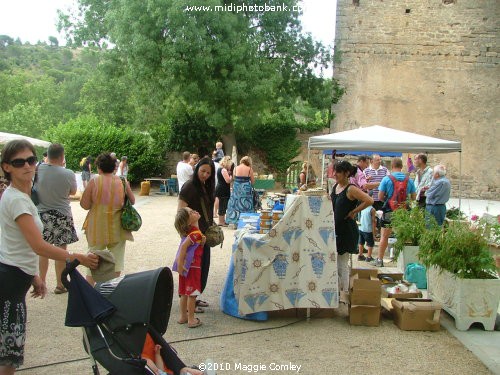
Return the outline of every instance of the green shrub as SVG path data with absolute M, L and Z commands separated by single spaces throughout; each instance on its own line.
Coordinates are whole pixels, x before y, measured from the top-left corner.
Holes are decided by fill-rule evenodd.
M 435 228 L 424 232 L 420 239 L 419 259 L 427 266 L 436 266 L 453 274 L 460 278 L 471 279 L 485 279 L 496 278 L 495 273 L 496 268 L 488 248 L 486 240 L 478 230 L 472 230 L 468 224 L 460 222 L 450 224 L 446 229 Z
M 397 238 L 397 241 L 394 245 L 394 258 L 397 259 L 405 245 L 417 246 L 420 242 L 420 238 L 426 230 L 425 212 L 422 208 L 414 207 L 410 210 L 402 209 L 398 209 L 393 212 L 391 218 L 391 226 Z
M 66 164 L 69 169 L 80 170 L 79 162 L 82 158 L 89 155 L 95 158 L 102 152 L 115 152 L 119 158 L 126 155 L 129 163 L 129 173 L 128 177 L 131 182 L 137 182 L 146 177 L 156 176 L 161 174 L 164 168 L 164 157 L 166 149 L 161 147 L 161 138 L 153 139 L 150 134 L 136 131 L 129 128 L 120 128 L 107 124 L 100 123 L 95 116 L 82 116 L 64 124 L 48 129 L 45 137 L 52 142 L 61 143 L 65 148 Z M 154 133 L 157 137 L 166 136 L 167 130 L 161 131 L 155 128 Z

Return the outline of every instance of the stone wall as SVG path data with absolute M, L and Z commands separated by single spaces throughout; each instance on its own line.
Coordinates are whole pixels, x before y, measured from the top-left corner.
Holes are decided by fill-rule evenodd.
M 337 7 L 334 75 L 347 92 L 333 108 L 336 117 L 331 127 L 332 132 L 377 124 L 412 132 L 462 142 L 462 160 L 463 196 L 486 199 L 500 199 L 499 135 L 500 61 L 499 31 L 500 27 L 500 4 L 498 0 L 338 0 Z M 429 155 L 430 164 L 445 163 L 454 187 L 453 192 L 457 195 L 460 157 L 458 153 Z

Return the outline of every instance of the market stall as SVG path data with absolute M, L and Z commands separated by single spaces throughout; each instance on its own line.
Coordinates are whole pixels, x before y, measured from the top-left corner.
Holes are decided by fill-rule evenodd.
M 234 275 L 226 280 L 226 288 L 228 283 L 234 285 L 234 295 L 240 315 L 294 308 L 338 308 L 337 254 L 336 249 L 332 205 L 326 194 L 319 196 L 297 196 L 287 207 L 281 220 L 266 234 L 252 233 L 255 232 L 245 227 L 236 233 L 233 256 Z

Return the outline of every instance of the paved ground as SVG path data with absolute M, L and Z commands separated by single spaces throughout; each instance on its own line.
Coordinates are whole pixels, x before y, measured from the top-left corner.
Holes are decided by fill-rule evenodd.
M 219 309 L 219 297 L 231 256 L 232 230 L 225 229 L 226 239 L 223 248 L 213 248 L 210 278 L 204 297 L 211 305 L 200 317 L 204 323 L 200 328 L 192 329 L 176 324 L 178 313 L 175 299 L 169 327 L 165 336 L 175 347 L 188 364 L 200 364 L 209 357 L 223 368 L 218 374 L 292 374 L 294 371 L 273 371 L 268 368 L 273 364 L 301 366 L 298 373 L 308 375 L 358 373 L 385 374 L 392 372 L 403 374 L 483 374 L 500 373 L 498 366 L 488 368 L 474 353 L 445 328 L 437 332 L 408 332 L 399 330 L 388 317 L 384 316 L 379 327 L 360 327 L 350 326 L 347 321 L 347 309 L 344 305 L 333 311 L 333 317 L 327 318 L 312 317 L 309 321 L 299 317 L 274 317 L 265 322 L 243 321 L 223 314 Z M 64 323 L 67 295 L 55 295 L 51 293 L 43 300 L 28 299 L 28 331 L 25 366 L 19 372 L 26 375 L 63 374 L 92 374 L 82 346 L 80 329 L 64 327 Z M 178 238 L 173 227 L 173 220 L 177 202 L 176 197 L 153 194 L 147 197 L 138 197 L 136 206 L 144 219 L 143 228 L 135 235 L 136 241 L 127 245 L 126 256 L 126 273 L 172 265 L 177 248 Z M 500 347 L 499 333 L 473 330 L 463 334 L 470 341 L 476 340 L 481 348 Z M 72 206 L 76 224 L 80 227 L 86 214 L 74 201 Z M 82 237 L 70 250 L 85 252 L 86 240 Z M 53 270 L 51 265 L 50 270 L 49 290 L 54 289 Z M 258 370 L 258 366 L 267 366 L 268 370 Z M 139 297 L 130 303 L 141 303 Z M 497 355 L 493 352 L 485 355 L 490 357 Z M 237 364 L 241 364 L 240 370 L 235 370 Z M 487 338 L 491 343 L 484 344 Z

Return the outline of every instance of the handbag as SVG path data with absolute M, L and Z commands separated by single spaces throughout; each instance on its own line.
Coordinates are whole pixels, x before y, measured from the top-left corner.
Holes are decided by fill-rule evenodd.
M 142 218 L 138 212 L 133 206 L 127 196 L 126 191 L 126 184 L 125 179 L 121 178 L 124 189 L 125 197 L 124 204 L 122 209 L 121 218 L 121 224 L 122 228 L 128 231 L 138 231 L 142 224 Z
M 210 247 L 214 247 L 220 244 L 222 248 L 222 244 L 224 240 L 224 235 L 221 227 L 217 225 L 213 224 L 213 220 L 204 234 L 206 238 L 206 244 Z M 204 216 L 207 223 L 210 223 L 206 210 L 205 204 L 203 198 L 201 198 L 201 204 Z

